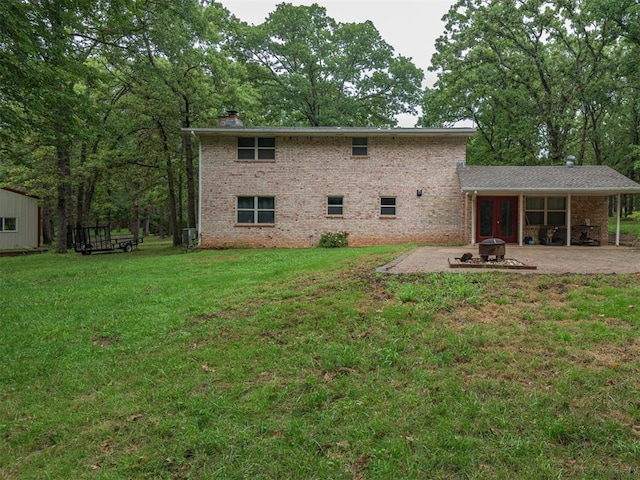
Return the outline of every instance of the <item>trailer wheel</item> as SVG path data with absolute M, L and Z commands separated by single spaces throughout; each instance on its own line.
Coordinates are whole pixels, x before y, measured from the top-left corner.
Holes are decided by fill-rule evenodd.
M 83 256 L 84 255 L 91 255 L 91 249 L 86 249 L 81 252 Z
M 127 242 L 123 248 L 123 251 L 127 253 L 130 253 L 132 250 L 132 244 L 129 242 L 128 244 Z

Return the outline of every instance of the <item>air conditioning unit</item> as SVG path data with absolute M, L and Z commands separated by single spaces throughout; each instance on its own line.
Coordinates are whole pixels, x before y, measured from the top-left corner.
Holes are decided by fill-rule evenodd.
M 182 234 L 182 241 L 183 245 L 187 248 L 193 248 L 196 244 L 197 236 L 197 232 L 196 228 L 184 228 Z

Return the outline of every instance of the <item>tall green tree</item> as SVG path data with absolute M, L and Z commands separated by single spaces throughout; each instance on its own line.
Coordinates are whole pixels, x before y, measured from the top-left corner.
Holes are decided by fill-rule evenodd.
M 615 78 L 611 74 L 610 57 L 616 39 L 610 32 L 610 22 L 599 22 L 592 16 L 587 0 L 487 0 L 460 0 L 448 11 L 445 34 L 438 39 L 432 67 L 439 75 L 436 87 L 425 95 L 423 124 L 436 123 L 442 124 L 471 119 L 478 127 L 479 135 L 474 139 L 470 153 L 473 161 L 488 163 L 522 163 L 559 162 L 577 147 L 582 162 L 589 144 L 589 158 L 602 162 L 602 141 L 597 134 L 598 127 L 603 125 L 610 99 L 603 93 L 615 87 Z
M 56 210 L 58 237 L 56 248 L 57 252 L 65 252 L 71 241 L 72 195 L 71 162 L 74 146 L 82 131 L 82 121 L 90 114 L 91 106 L 82 86 L 91 83 L 96 74 L 93 68 L 87 61 L 97 45 L 86 33 L 91 27 L 87 19 L 92 19 L 96 3 L 83 0 L 70 0 L 27 2 L 9 0 L 2 21 L 3 30 L 2 53 L 2 83 L 9 86 L 2 89 L 3 119 L 13 115 L 16 119 L 2 123 L 2 127 L 19 128 L 36 132 L 41 142 L 54 148 L 57 177 L 57 205 Z
M 163 164 L 167 186 L 170 223 L 174 244 L 179 244 L 182 213 L 180 204 L 181 178 L 186 178 L 187 200 L 187 226 L 196 226 L 196 207 L 195 152 L 192 136 L 183 134 L 181 130 L 200 122 L 209 124 L 219 113 L 225 95 L 233 96 L 234 82 L 225 82 L 231 62 L 220 47 L 227 34 L 231 20 L 228 11 L 216 3 L 204 7 L 196 0 L 161 0 L 157 2 L 132 2 L 127 9 L 120 8 L 110 16 L 112 30 L 122 32 L 116 44 L 108 45 L 105 55 L 131 96 L 137 98 L 138 110 L 134 116 L 138 122 L 138 128 L 155 132 L 149 139 L 158 145 L 158 152 Z
M 420 100 L 423 73 L 408 58 L 394 54 L 393 48 L 381 38 L 379 33 L 370 21 L 362 23 L 340 23 L 327 16 L 326 9 L 315 4 L 308 6 L 297 6 L 282 2 L 259 26 L 245 26 L 239 33 L 237 47 L 246 62 L 263 103 L 265 122 L 270 124 L 323 126 L 336 125 L 375 126 L 396 126 L 395 116 L 401 113 L 415 113 Z

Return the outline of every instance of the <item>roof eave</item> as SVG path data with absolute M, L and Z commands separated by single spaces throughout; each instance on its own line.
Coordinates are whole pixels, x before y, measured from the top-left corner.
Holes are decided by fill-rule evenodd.
M 421 137 L 460 137 L 467 138 L 475 134 L 475 129 L 471 128 L 405 128 L 343 127 L 308 127 L 293 128 L 285 127 L 280 128 L 260 127 L 220 127 L 218 128 L 182 128 L 183 133 L 190 133 L 197 136 L 217 136 L 262 135 L 285 136 L 314 136 L 318 137 L 335 136 L 345 136 L 390 137 L 394 136 Z
M 620 194 L 640 194 L 640 188 L 626 188 L 614 189 L 610 188 L 604 189 L 577 189 L 565 188 L 529 189 L 525 188 L 521 189 L 500 189 L 481 187 L 464 187 L 460 190 L 464 193 L 473 193 L 485 195 L 495 195 L 497 196 L 527 194 L 525 195 L 545 195 L 560 194 L 585 195 L 608 196 Z

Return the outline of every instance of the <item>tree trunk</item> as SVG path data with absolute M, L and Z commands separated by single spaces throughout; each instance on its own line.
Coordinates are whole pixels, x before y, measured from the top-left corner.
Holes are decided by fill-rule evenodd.
M 137 242 L 139 237 L 140 227 L 139 197 L 140 185 L 134 181 L 132 195 L 133 193 L 133 205 L 130 226 L 130 230 L 135 241 Z
M 180 246 L 181 242 L 180 233 L 178 230 L 177 213 L 176 196 L 172 162 L 168 137 L 162 124 L 159 120 L 155 120 L 162 140 L 163 150 L 165 156 L 169 198 L 170 215 L 169 218 L 169 226 L 172 234 L 173 246 Z
M 56 147 L 57 153 L 58 189 L 57 188 L 58 196 L 56 213 L 57 215 L 57 236 L 56 253 L 66 253 L 68 249 L 72 247 L 73 242 L 72 237 L 71 212 L 71 173 L 70 150 L 67 145 L 60 144 Z
M 50 201 L 46 200 L 44 203 L 42 210 L 42 234 L 43 244 L 47 245 L 51 245 L 53 243 L 54 235 L 55 227 L 54 229 L 53 211 L 53 207 Z
M 194 167 L 194 156 L 192 139 L 195 137 L 188 133 L 183 135 L 183 147 L 185 155 L 185 167 L 187 178 L 187 227 L 197 227 L 196 210 L 196 193 Z M 184 103 L 182 107 L 183 111 L 182 128 L 188 128 L 191 126 L 190 117 L 190 110 L 188 98 L 183 96 Z

